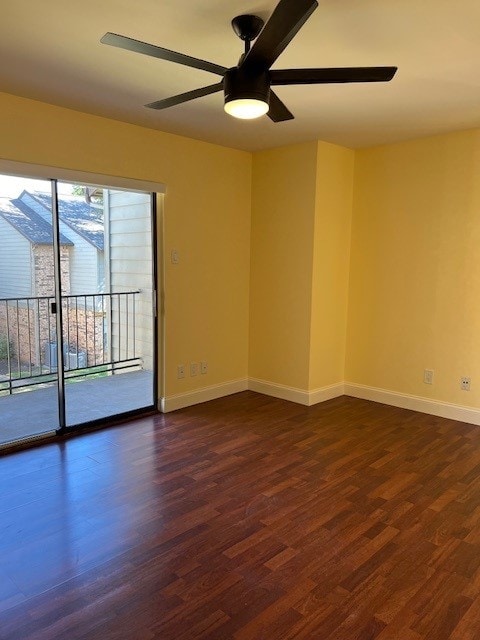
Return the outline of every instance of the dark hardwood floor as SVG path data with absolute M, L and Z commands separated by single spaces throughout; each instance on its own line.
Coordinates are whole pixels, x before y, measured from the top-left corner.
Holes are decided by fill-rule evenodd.
M 0 639 L 5 640 L 155 639 L 276 640 L 291 638 L 334 640 L 478 640 L 480 636 L 480 427 L 345 397 L 309 408 L 247 392 L 164 416 L 156 416 L 0 458 Z

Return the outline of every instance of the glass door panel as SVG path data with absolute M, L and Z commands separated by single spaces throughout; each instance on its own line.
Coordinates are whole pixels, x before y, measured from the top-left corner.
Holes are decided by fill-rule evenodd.
M 53 222 L 51 203 L 51 181 L 20 178 L 1 175 L 0 180 L 0 294 L 0 445 L 53 432 L 59 427 L 58 398 L 57 343 L 55 304 L 55 263 Z M 61 235 L 60 242 L 65 252 L 70 250 L 69 239 Z
M 154 405 L 154 340 L 152 221 L 152 194 L 85 185 L 58 183 L 59 199 L 58 204 L 60 229 L 72 242 L 68 261 L 63 261 L 61 284 L 65 389 L 66 426 L 71 427 Z

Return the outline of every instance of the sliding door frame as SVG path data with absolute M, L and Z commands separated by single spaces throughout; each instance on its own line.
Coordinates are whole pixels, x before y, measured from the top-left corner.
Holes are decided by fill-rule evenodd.
M 56 179 L 51 179 L 51 211 L 52 217 L 53 239 L 54 271 L 55 311 L 56 329 L 57 357 L 57 388 L 58 410 L 58 423 L 57 434 L 65 433 L 66 424 L 64 359 L 63 340 L 63 323 L 61 266 L 59 212 L 58 205 L 58 183 Z
M 61 267 L 60 245 L 59 240 L 60 234 L 58 204 L 57 179 L 51 179 L 52 185 L 52 214 L 54 218 L 53 228 L 55 265 L 55 286 L 58 368 L 58 390 L 59 426 L 56 431 L 56 435 L 63 435 L 106 425 L 113 422 L 122 421 L 137 416 L 157 412 L 158 395 L 159 355 L 158 338 L 160 334 L 158 325 L 159 321 L 157 292 L 158 288 L 158 244 L 157 240 L 158 222 L 157 192 L 145 192 L 150 194 L 150 218 L 152 261 L 152 298 L 151 302 L 152 314 L 152 334 L 153 338 L 152 351 L 153 358 L 152 393 L 152 404 L 139 408 L 71 426 L 66 424 L 66 402 L 63 347 L 63 325 Z M 105 184 L 98 187 L 108 188 L 112 185 Z
M 52 424 L 52 429 L 45 434 L 45 440 L 51 439 L 53 433 L 59 436 L 95 428 L 99 428 L 134 417 L 158 412 L 159 374 L 164 371 L 164 348 L 159 346 L 159 337 L 164 335 L 164 329 L 158 325 L 163 319 L 163 313 L 159 313 L 158 307 L 163 298 L 163 270 L 159 261 L 158 251 L 163 241 L 163 213 L 158 213 L 157 199 L 166 192 L 165 184 L 134 179 L 40 165 L 36 165 L 0 159 L 0 174 L 25 178 L 50 180 L 51 186 L 54 269 L 55 277 L 55 319 L 57 346 L 58 424 Z M 61 264 L 60 229 L 58 194 L 57 187 L 59 181 L 72 183 L 94 185 L 104 188 L 117 188 L 127 191 L 143 192 L 150 194 L 152 266 L 152 333 L 153 337 L 152 352 L 154 362 L 152 380 L 152 404 L 145 407 L 66 427 L 66 409 L 63 334 Z M 13 448 L 27 444 L 32 444 L 32 437 L 10 442 Z M 34 443 L 40 443 L 44 438 L 35 436 Z M 162 239 L 158 239 L 158 232 L 162 232 Z

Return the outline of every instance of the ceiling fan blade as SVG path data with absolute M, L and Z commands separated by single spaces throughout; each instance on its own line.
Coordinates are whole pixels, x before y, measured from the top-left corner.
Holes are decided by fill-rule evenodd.
M 146 107 L 158 110 L 164 109 L 173 106 L 220 91 L 223 89 L 223 82 L 222 82 L 197 89 L 164 99 L 156 101 L 146 105 Z
M 244 57 L 241 67 L 247 70 L 265 70 L 269 69 L 317 7 L 317 0 L 280 0 L 277 6 L 248 53 Z
M 383 82 L 390 81 L 397 71 L 397 67 L 356 67 L 350 68 L 298 69 L 274 70 L 270 71 L 271 85 L 316 84 L 341 83 L 368 82 Z
M 226 72 L 227 68 L 213 63 L 189 56 L 154 45 L 140 41 L 124 36 L 108 32 L 102 37 L 100 41 L 105 44 L 165 60 L 217 74 L 222 76 Z
M 293 115 L 284 104 L 272 90 L 270 93 L 268 117 L 274 122 L 280 122 L 289 120 L 294 119 Z

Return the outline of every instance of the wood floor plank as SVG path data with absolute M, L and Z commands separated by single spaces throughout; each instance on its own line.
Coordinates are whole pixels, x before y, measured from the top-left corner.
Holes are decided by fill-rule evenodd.
M 308 408 L 248 391 L 166 415 L 160 415 L 0 457 L 0 639 L 5 640 L 251 640 L 433 640 L 478 640 L 480 629 L 480 427 L 346 397 Z

